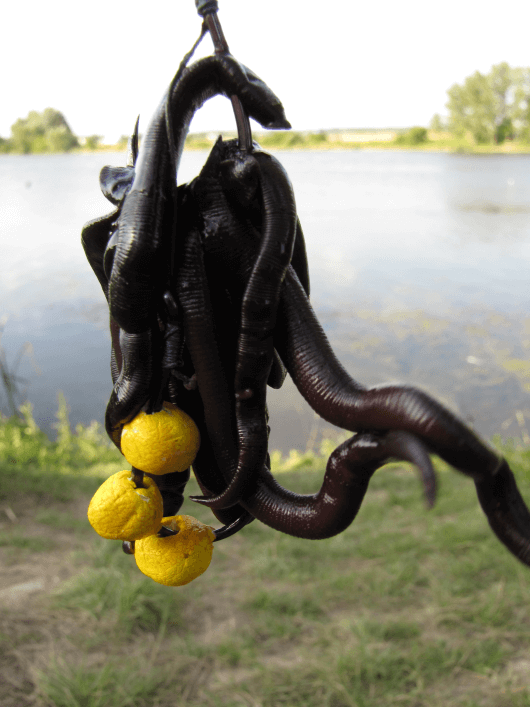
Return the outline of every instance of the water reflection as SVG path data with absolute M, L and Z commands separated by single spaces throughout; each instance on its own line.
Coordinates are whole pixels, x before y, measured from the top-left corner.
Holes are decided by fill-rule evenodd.
M 341 361 L 354 377 L 368 385 L 390 380 L 413 383 L 423 387 L 468 418 L 483 434 L 521 435 L 530 416 L 528 350 L 530 346 L 530 306 L 527 277 L 530 254 L 530 156 L 480 156 L 352 151 L 333 153 L 284 153 L 279 156 L 291 177 L 308 246 L 312 285 L 312 302 Z M 124 154 L 97 155 L 4 157 L 0 161 L 2 269 L 0 280 L 1 314 L 10 314 L 3 341 L 11 356 L 26 339 L 33 343 L 41 377 L 28 367 L 29 393 L 39 420 L 49 425 L 56 408 L 55 393 L 62 388 L 72 409 L 72 422 L 101 419 L 110 389 L 106 304 L 98 284 L 88 267 L 78 241 L 82 223 L 112 210 L 99 192 L 97 176 L 103 164 L 124 164 Z M 317 419 L 289 383 L 283 391 L 271 393 L 272 446 L 288 449 L 317 443 L 328 426 Z M 205 160 L 204 153 L 187 153 L 181 171 L 181 182 L 193 178 Z

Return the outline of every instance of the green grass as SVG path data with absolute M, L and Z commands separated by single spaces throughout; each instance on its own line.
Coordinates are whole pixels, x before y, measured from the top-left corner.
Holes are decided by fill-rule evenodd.
M 41 552 L 48 551 L 55 548 L 56 544 L 51 540 L 47 538 L 31 537 L 27 537 L 20 531 L 16 532 L 0 532 L 0 547 L 9 547 L 15 549 L 21 549 L 36 552 Z
M 173 630 L 181 624 L 181 615 L 184 602 L 177 592 L 168 592 L 166 588 L 153 582 L 138 571 L 132 558 L 121 552 L 121 542 L 109 542 L 95 536 L 90 552 L 79 553 L 76 557 L 77 562 L 81 568 L 71 579 L 62 584 L 54 594 L 52 601 L 54 607 L 76 613 L 81 612 L 87 614 L 98 622 L 105 622 L 107 628 L 124 636 L 147 631 L 153 632 Z
M 104 621 L 108 627 L 112 626 L 114 631 L 118 630 L 125 635 L 147 631 L 156 631 L 162 628 L 174 627 L 178 625 L 181 611 L 178 595 L 170 594 L 161 587 L 143 576 L 133 578 L 118 568 L 88 569 L 64 584 L 54 597 L 53 605 L 58 608 L 79 612 L 86 612 L 98 621 Z
M 102 666 L 96 667 L 81 663 L 75 666 L 59 660 L 52 661 L 45 671 L 37 672 L 40 695 L 46 705 L 53 707 L 132 707 L 151 707 L 159 689 L 170 681 L 170 675 L 161 675 L 154 672 L 151 665 L 132 659 L 116 661 L 111 659 Z
M 213 563 L 205 574 L 184 588 L 168 588 L 156 584 L 139 573 L 132 557 L 122 554 L 120 543 L 97 538 L 83 516 L 103 463 L 122 466 L 115 451 L 82 430 L 71 434 L 63 421 L 63 437 L 52 444 L 32 428 L 30 411 L 24 422 L 2 421 L 0 435 L 10 460 L 0 468 L 10 479 L 3 482 L 3 502 L 13 507 L 22 521 L 2 529 L 0 555 L 10 553 L 9 570 L 20 555 L 21 568 L 34 562 L 45 568 L 47 553 L 71 575 L 47 595 L 0 612 L 0 704 L 4 707 L 148 707 L 234 707 L 238 705 L 269 707 L 438 707 L 530 707 L 527 657 L 530 638 L 529 572 L 495 539 L 478 505 L 472 481 L 438 463 L 440 491 L 436 509 L 427 512 L 416 475 L 403 465 L 390 465 L 375 475 L 356 521 L 341 535 L 319 542 L 287 537 L 255 521 L 234 537 L 215 545 Z M 282 484 L 302 494 L 314 491 L 321 483 L 325 459 L 319 454 L 292 453 L 286 459 L 274 453 L 273 462 Z M 524 492 L 528 488 L 530 461 L 527 449 L 513 445 L 504 448 Z M 208 509 L 186 501 L 182 511 L 217 526 Z M 66 533 L 70 543 L 67 552 L 60 543 Z M 190 482 L 188 494 L 197 492 L 196 483 Z
M 38 428 L 33 418 L 31 405 L 27 403 L 20 408 L 21 417 L 4 418 L 0 414 L 0 501 L 29 497 L 42 504 L 56 501 L 63 502 L 69 501 L 84 493 L 93 493 L 104 478 L 123 468 L 123 458 L 118 450 L 111 445 L 98 424 L 94 422 L 88 427 L 78 426 L 73 434 L 70 428 L 66 402 L 60 395 L 56 427 L 57 439 L 52 441 Z
M 35 520 L 41 524 L 59 530 L 70 532 L 82 532 L 88 530 L 90 526 L 87 518 L 79 518 L 75 516 L 70 512 L 65 512 L 54 509 L 41 509 L 35 515 Z

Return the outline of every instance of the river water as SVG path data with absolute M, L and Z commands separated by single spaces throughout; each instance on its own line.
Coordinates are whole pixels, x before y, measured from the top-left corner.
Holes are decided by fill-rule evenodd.
M 312 303 L 340 360 L 356 379 L 368 385 L 392 381 L 410 383 L 425 389 L 461 415 L 482 434 L 529 439 L 530 419 L 530 291 L 528 284 L 530 253 L 530 155 L 471 156 L 434 153 L 359 151 L 317 152 L 299 151 L 278 154 L 292 180 L 307 243 L 312 287 Z M 80 246 L 80 229 L 87 220 L 112 210 L 99 191 L 98 174 L 103 164 L 124 165 L 124 154 L 99 153 L 86 155 L 8 156 L 0 157 L 0 316 L 4 325 L 1 343 L 12 366 L 24 342 L 32 344 L 32 355 L 24 354 L 18 372 L 25 380 L 25 396 L 32 401 L 37 422 L 49 432 L 55 419 L 59 389 L 69 403 L 71 424 L 102 420 L 111 388 L 106 303 Z M 332 431 L 307 408 L 290 381 L 279 391 L 270 392 L 271 448 L 313 448 Z M 206 159 L 206 153 L 185 153 L 178 181 L 186 181 L 195 176 Z M 0 398 L 0 407 L 6 412 L 5 398 Z

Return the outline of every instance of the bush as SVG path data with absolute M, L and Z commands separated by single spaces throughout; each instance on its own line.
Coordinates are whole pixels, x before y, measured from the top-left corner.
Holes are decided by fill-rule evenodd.
M 420 126 L 416 126 L 409 129 L 408 131 L 397 136 L 396 140 L 396 144 L 405 145 L 409 145 L 413 146 L 423 144 L 428 142 L 428 136 L 427 129 Z
M 121 464 L 121 454 L 110 442 L 99 424 L 94 421 L 88 426 L 77 425 L 75 433 L 70 430 L 67 405 L 61 392 L 58 396 L 59 405 L 56 417 L 57 440 L 53 442 L 38 427 L 33 417 L 32 406 L 29 402 L 19 407 L 21 417 L 14 416 L 9 418 L 0 415 L 0 467 L 7 467 L 13 472 L 18 469 L 23 470 L 30 466 L 43 470 L 52 470 L 64 473 L 82 471 L 86 474 L 97 473 L 103 466 Z

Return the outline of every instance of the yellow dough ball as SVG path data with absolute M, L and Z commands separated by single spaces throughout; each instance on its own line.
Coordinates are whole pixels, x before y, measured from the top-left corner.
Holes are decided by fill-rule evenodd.
M 214 534 L 212 528 L 203 524 L 192 516 L 183 515 L 163 518 L 162 525 L 178 531 L 177 534 L 161 538 L 155 535 L 143 539 L 135 543 L 135 552 L 134 556 L 138 567 L 143 573 L 157 582 L 169 586 L 179 586 L 187 584 L 206 571 L 210 564 L 212 558 Z
M 150 414 L 141 411 L 131 422 L 124 425 L 121 437 L 121 450 L 128 462 L 134 467 L 150 474 L 159 475 L 180 471 L 184 471 L 192 464 L 198 451 L 200 443 L 200 436 L 198 428 L 192 419 L 184 412 L 169 402 L 164 402 L 161 411 Z
M 108 539 L 128 540 L 133 541 L 157 533 L 161 526 L 163 514 L 163 501 L 156 483 L 151 479 L 145 476 L 143 481 L 145 488 L 137 488 L 133 480 L 131 471 L 124 470 L 117 473 L 108 478 L 98 489 L 90 502 L 88 510 L 88 519 L 95 531 L 101 536 Z

